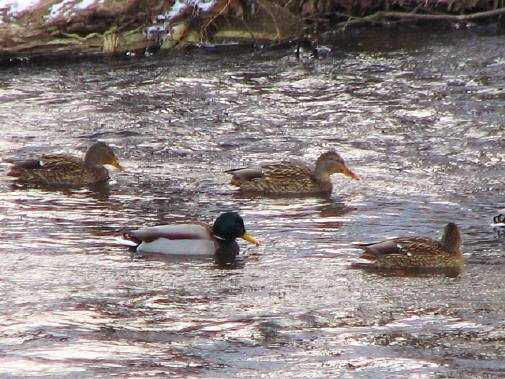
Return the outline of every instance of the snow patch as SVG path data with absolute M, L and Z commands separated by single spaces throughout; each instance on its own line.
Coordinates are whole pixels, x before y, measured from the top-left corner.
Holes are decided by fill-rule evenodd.
M 49 12 L 48 19 L 52 19 L 58 17 L 65 6 L 70 3 L 74 1 L 72 0 L 63 0 L 62 2 L 54 4 L 49 10 Z
M 7 14 L 15 17 L 17 14 L 21 13 L 26 10 L 27 10 L 35 5 L 41 1 L 39 0 L 0 0 L 0 10 L 7 9 Z
M 164 14 L 157 17 L 158 21 L 166 21 L 170 22 L 174 18 L 182 14 L 188 8 L 193 8 L 198 10 L 204 13 L 208 11 L 215 4 L 215 0 L 190 0 L 186 1 L 182 0 L 177 0 L 169 11 Z
M 175 32 L 171 24 L 173 20 L 184 14 L 189 8 L 192 12 L 196 11 L 201 13 L 205 13 L 209 12 L 211 8 L 215 6 L 217 0 L 177 0 L 166 13 L 155 16 L 156 24 L 146 28 L 145 32 L 148 38 L 160 38 L 164 40 L 171 37 L 169 36 Z
M 75 6 L 75 9 L 83 10 L 88 8 L 90 6 L 97 2 L 96 0 L 84 0 Z
M 163 19 L 168 21 L 179 15 L 183 13 L 188 6 L 189 5 L 185 1 L 177 0 L 169 11 L 163 15 Z

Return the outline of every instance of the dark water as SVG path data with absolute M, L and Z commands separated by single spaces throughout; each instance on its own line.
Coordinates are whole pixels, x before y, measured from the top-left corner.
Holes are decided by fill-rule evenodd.
M 434 32 L 415 30 L 357 32 L 338 41 L 330 54 L 316 61 L 304 54 L 298 61 L 290 50 L 271 51 L 183 52 L 155 57 L 20 65 L 0 69 L 1 157 L 30 156 L 51 151 L 79 154 L 96 138 L 113 145 L 128 173 L 112 172 L 113 179 L 107 188 L 73 190 L 13 189 L 5 174 L 0 182 L 2 261 L 0 268 L 0 376 L 111 377 L 329 377 L 352 378 L 505 377 L 505 241 L 491 228 L 492 217 L 504 206 L 505 132 L 505 46 L 502 35 L 494 30 L 472 28 Z M 240 210 L 250 232 L 264 243 L 259 248 L 242 244 L 242 258 L 235 264 L 225 268 L 211 260 L 163 260 L 133 257 L 121 243 L 120 230 L 193 218 L 211 222 L 222 210 Z M 422 235 L 438 237 L 448 220 L 461 225 L 465 240 L 466 270 L 459 276 L 394 277 L 349 268 L 360 252 L 349 246 L 353 241 L 371 241 L 399 235 Z M 326 148 L 336 148 L 363 181 L 334 176 L 335 190 L 330 198 L 268 198 L 239 195 L 227 183 L 223 170 L 259 161 L 294 158 L 312 161 Z

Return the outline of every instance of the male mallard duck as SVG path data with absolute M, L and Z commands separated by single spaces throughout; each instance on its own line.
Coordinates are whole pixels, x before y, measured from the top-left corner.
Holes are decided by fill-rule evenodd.
M 137 252 L 153 253 L 157 253 L 165 255 L 185 256 L 208 256 L 212 255 L 221 256 L 229 256 L 233 257 L 237 255 L 239 251 L 239 247 L 235 239 L 240 238 L 259 246 L 259 242 L 246 231 L 242 217 L 237 212 L 228 212 L 222 214 L 217 218 L 212 226 L 199 223 L 187 224 L 185 223 L 148 227 L 130 231 L 124 234 L 124 238 L 132 241 L 138 244 L 136 248 Z
M 124 172 L 123 168 L 119 163 L 111 147 L 103 142 L 96 142 L 87 149 L 84 159 L 66 155 L 45 155 L 38 159 L 22 160 L 6 160 L 14 165 L 8 175 L 16 177 L 18 181 L 27 183 L 36 184 L 60 186 L 78 186 L 87 185 L 108 180 L 109 178 L 108 170 L 102 165 L 109 164 Z
M 360 178 L 348 168 L 340 155 L 332 150 L 322 154 L 316 161 L 315 168 L 311 168 L 302 162 L 296 161 L 260 164 L 259 166 L 255 166 L 243 168 L 233 169 L 225 171 L 233 176 L 229 184 L 239 187 L 241 190 L 276 194 L 289 193 L 327 193 L 332 191 L 332 184 L 330 178 L 331 174 L 341 173 L 354 179 Z
M 493 222 L 492 226 L 494 229 L 498 237 L 505 237 L 505 214 L 504 214 L 499 213 L 501 214 L 499 214 L 493 218 Z
M 448 223 L 445 228 L 440 242 L 424 237 L 401 237 L 377 243 L 367 244 L 356 244 L 355 246 L 362 248 L 365 250 L 360 258 L 364 258 L 373 262 L 375 267 L 387 269 L 437 269 L 458 268 L 463 266 L 464 262 L 464 258 L 461 251 L 462 237 L 459 229 L 457 225 L 453 223 Z
M 505 225 L 505 214 L 499 214 L 493 218 L 494 225 L 492 226 L 497 227 L 504 227 Z

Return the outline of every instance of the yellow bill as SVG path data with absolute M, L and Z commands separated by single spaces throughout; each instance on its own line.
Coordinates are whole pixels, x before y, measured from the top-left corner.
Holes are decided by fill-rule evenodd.
M 115 158 L 110 162 L 110 166 L 111 165 L 121 171 L 127 171 L 121 166 L 116 158 Z
M 344 169 L 343 174 L 356 180 L 360 180 L 360 177 L 357 175 L 346 166 L 344 166 Z
M 243 239 L 249 242 L 258 246 L 260 245 L 259 241 L 256 240 L 253 236 L 246 232 L 240 237 Z

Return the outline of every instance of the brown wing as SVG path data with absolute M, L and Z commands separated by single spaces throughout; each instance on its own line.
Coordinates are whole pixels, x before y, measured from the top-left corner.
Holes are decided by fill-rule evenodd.
M 41 164 L 42 162 L 40 160 L 36 159 L 23 159 L 25 160 L 17 159 L 4 159 L 5 162 L 13 164 L 13 168 L 16 169 L 23 169 L 27 170 L 34 169 L 39 169 L 43 166 Z
M 280 163 L 265 164 L 261 165 L 264 176 L 269 177 L 273 179 L 276 178 L 281 179 L 290 178 L 294 179 L 299 178 L 305 178 L 312 176 L 312 172 L 309 167 L 304 164 L 300 162 L 278 162 Z
M 65 172 L 69 172 L 78 171 L 83 169 L 84 163 L 82 159 L 76 157 L 65 155 L 45 155 L 40 158 L 41 164 L 41 169 L 46 170 L 55 170 Z
M 247 167 L 229 170 L 225 171 L 240 180 L 245 181 L 254 180 L 252 179 L 267 177 L 272 179 L 299 178 L 305 178 L 312 175 L 311 171 L 307 166 L 300 162 L 280 162 L 276 163 L 267 163 L 256 166 Z
M 311 169 L 301 162 L 293 161 L 288 162 L 267 163 L 257 166 L 227 171 L 234 176 L 229 184 L 239 187 L 243 190 L 250 191 L 256 191 L 268 193 L 296 193 L 321 192 L 322 189 L 313 176 Z M 329 189 L 331 191 L 331 184 Z
M 86 167 L 81 159 L 70 156 L 62 155 L 46 155 L 37 160 L 32 160 L 26 161 L 22 165 L 18 164 L 13 167 L 8 175 L 16 177 L 19 181 L 30 183 L 35 183 L 47 185 L 80 185 L 104 179 L 107 177 L 106 171 L 95 173 L 90 178 L 90 172 Z
M 440 255 L 444 252 L 439 243 L 429 238 L 421 237 L 401 237 L 390 240 L 377 243 L 367 244 L 358 244 L 357 247 L 361 247 L 365 250 L 362 256 L 362 258 L 374 260 L 381 257 L 394 255 L 399 256 L 429 256 Z
M 246 181 L 251 180 L 255 178 L 259 178 L 264 176 L 263 170 L 261 166 L 251 166 L 253 167 L 248 167 L 233 169 L 225 171 L 226 173 L 230 174 L 235 178 L 239 180 Z
M 398 238 L 394 240 L 396 244 L 400 247 L 401 254 L 410 256 L 415 255 L 428 255 L 430 256 L 435 255 L 446 254 L 439 242 L 433 240 L 429 238 L 421 237 L 412 237 L 410 238 Z
M 75 157 L 63 155 L 45 155 L 38 159 L 28 159 L 24 160 L 8 159 L 4 161 L 14 164 L 13 169 L 32 170 L 42 170 L 49 171 L 53 170 L 64 171 L 71 171 L 78 170 L 82 169 L 84 162 L 80 159 Z

